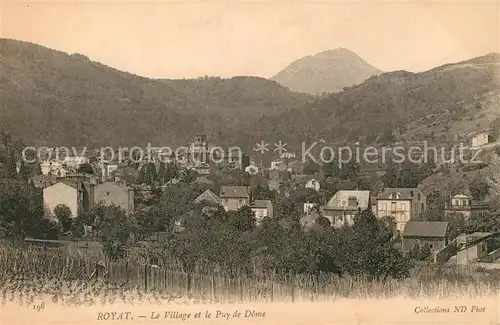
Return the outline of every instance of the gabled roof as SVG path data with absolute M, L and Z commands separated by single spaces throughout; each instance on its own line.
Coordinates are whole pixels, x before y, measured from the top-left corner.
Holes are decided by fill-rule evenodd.
M 218 196 L 208 189 L 207 190 L 198 196 L 194 201 L 196 203 L 200 203 L 203 201 L 213 202 L 214 203 L 219 204 L 221 203 L 221 199 Z
M 419 188 L 385 188 L 381 194 L 376 199 L 390 200 L 394 199 L 390 196 L 394 193 L 398 196 L 396 199 L 401 200 L 410 200 L 418 194 L 419 193 L 423 194 Z M 413 197 L 412 195 L 413 192 Z
M 364 210 L 368 208 L 369 206 L 370 191 L 356 190 L 339 190 L 335 194 L 323 208 L 330 209 L 358 209 Z M 356 198 L 357 202 L 356 207 L 348 207 L 349 198 Z
M 251 208 L 256 208 L 263 209 L 268 207 L 271 202 L 270 200 L 254 200 L 250 205 Z
M 70 187 L 78 190 L 78 182 L 73 180 L 62 180 L 44 189 L 46 190 L 52 188 L 56 187 L 54 186 L 58 186 L 62 185 Z
M 220 197 L 223 198 L 246 198 L 250 196 L 250 187 L 244 186 L 222 186 L 220 189 Z
M 405 226 L 403 233 L 403 237 L 445 237 L 447 230 L 448 226 L 448 222 L 440 222 L 418 221 L 408 221 Z

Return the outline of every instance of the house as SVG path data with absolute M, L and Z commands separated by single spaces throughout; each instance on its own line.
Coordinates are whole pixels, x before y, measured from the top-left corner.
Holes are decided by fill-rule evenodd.
M 275 160 L 271 161 L 270 170 L 274 170 L 285 171 L 287 170 L 287 166 L 285 162 L 281 159 L 277 159 L 279 160 Z
M 402 233 L 402 248 L 403 252 L 409 252 L 416 246 L 422 248 L 427 244 L 433 253 L 443 249 L 448 244 L 447 237 L 448 223 L 446 222 L 413 221 L 408 221 L 406 224 Z
M 493 233 L 476 232 L 471 234 L 462 234 L 457 237 L 457 259 L 456 257 L 457 264 L 462 265 L 468 264 L 471 262 L 482 261 L 487 261 L 488 255 L 488 249 L 489 239 L 492 237 Z
M 460 213 L 466 218 L 470 218 L 472 216 L 487 212 L 489 211 L 489 206 L 487 203 L 473 200 L 471 196 L 461 194 L 457 194 L 451 198 L 450 202 L 447 202 L 445 206 L 445 215 L 449 216 L 450 215 Z
M 205 191 L 197 197 L 194 201 L 195 204 L 199 204 L 202 202 L 206 202 L 218 205 L 221 205 L 222 201 L 218 196 L 208 189 Z
M 251 200 L 251 194 L 250 187 L 246 186 L 221 186 L 219 198 L 220 197 L 222 201 L 222 205 L 226 211 L 233 211 L 237 210 L 246 205 L 249 205 Z
M 377 196 L 377 218 L 383 218 L 388 216 L 394 218 L 396 222 L 397 230 L 401 232 L 403 231 L 406 223 L 410 220 L 417 220 L 420 215 L 426 208 L 426 197 L 420 189 L 416 188 L 387 188 Z
M 305 188 L 315 189 L 313 190 L 318 191 L 320 190 L 320 182 L 317 180 L 313 178 L 314 179 L 310 179 L 305 185 Z
M 114 182 L 106 182 L 96 186 L 94 190 L 94 203 L 100 203 L 106 205 L 114 205 L 122 208 L 128 213 L 132 213 L 134 210 L 134 192 L 133 188 L 130 188 L 121 184 Z
M 350 190 L 339 190 L 335 194 L 321 209 L 322 214 L 329 219 L 333 227 L 340 227 L 344 225 L 349 225 L 353 224 L 355 215 L 361 211 L 370 208 L 370 191 Z
M 251 175 L 257 175 L 259 173 L 259 169 L 256 165 L 252 165 L 252 164 L 250 165 L 245 168 L 245 172 L 246 172 Z
M 472 137 L 471 144 L 472 147 L 480 147 L 489 143 L 490 136 L 485 132 L 481 132 L 476 134 Z
M 41 174 L 42 175 L 37 175 L 30 178 L 29 183 L 32 184 L 35 188 L 44 189 L 50 186 L 54 185 L 58 182 L 56 177 L 54 176 L 45 175 Z
M 59 205 L 64 204 L 70 208 L 73 218 L 77 217 L 80 213 L 87 211 L 91 208 L 93 202 L 93 198 L 90 198 L 89 188 L 88 184 L 84 184 L 83 182 L 71 180 L 63 180 L 53 185 L 43 189 L 43 200 L 45 216 L 49 218 L 54 218 L 54 208 Z
M 250 205 L 252 212 L 254 212 L 256 220 L 257 225 L 261 224 L 262 220 L 267 217 L 272 218 L 273 216 L 273 206 L 271 201 L 269 200 L 254 200 Z

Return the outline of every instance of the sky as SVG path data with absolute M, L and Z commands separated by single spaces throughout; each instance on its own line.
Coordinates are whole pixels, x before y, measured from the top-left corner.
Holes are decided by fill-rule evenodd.
M 1 37 L 31 42 L 69 53 L 81 53 L 93 60 L 121 70 L 152 78 L 190 78 L 208 75 L 226 77 L 247 75 L 270 78 L 292 62 L 302 57 L 341 47 L 349 49 L 382 71 L 404 70 L 415 72 L 424 71 L 443 64 L 465 60 L 493 52 L 499 52 L 500 8 L 498 1 L 483 2 L 443 1 L 385 1 L 331 2 L 252 1 L 164 1 L 160 2 L 106 1 L 17 1 L 1 0 Z

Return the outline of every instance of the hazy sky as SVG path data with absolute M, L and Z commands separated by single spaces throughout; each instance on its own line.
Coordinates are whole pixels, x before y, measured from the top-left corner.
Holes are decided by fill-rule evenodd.
M 118 69 L 149 77 L 184 78 L 208 75 L 223 76 L 247 75 L 270 77 L 298 58 L 338 47 L 348 48 L 378 68 L 385 71 L 396 70 L 423 71 L 445 63 L 463 60 L 491 52 L 499 52 L 499 23 L 500 7 L 497 1 L 483 2 L 404 2 L 398 1 L 388 2 L 282 2 L 166 1 L 158 2 L 105 1 L 83 2 L 76 1 L 43 2 L 2 0 L 1 31 L 2 37 L 32 42 L 69 53 L 79 52 L 95 60 Z

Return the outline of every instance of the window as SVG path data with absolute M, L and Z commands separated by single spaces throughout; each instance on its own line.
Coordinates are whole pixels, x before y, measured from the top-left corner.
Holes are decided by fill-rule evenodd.
M 431 244 L 428 246 L 432 249 L 433 248 L 433 244 Z
M 413 197 L 414 195 L 414 191 L 410 191 L 410 196 Z
M 391 205 L 391 211 L 396 211 L 396 202 L 392 202 Z
M 387 210 L 387 205 L 388 204 L 384 203 L 382 205 L 382 210 Z
M 418 194 L 418 201 L 422 200 L 421 199 L 421 196 L 419 192 Z
M 422 212 L 425 208 L 425 205 L 422 201 L 421 206 L 421 207 Z
M 400 204 L 400 209 L 401 211 L 405 211 L 405 204 L 403 203 Z

